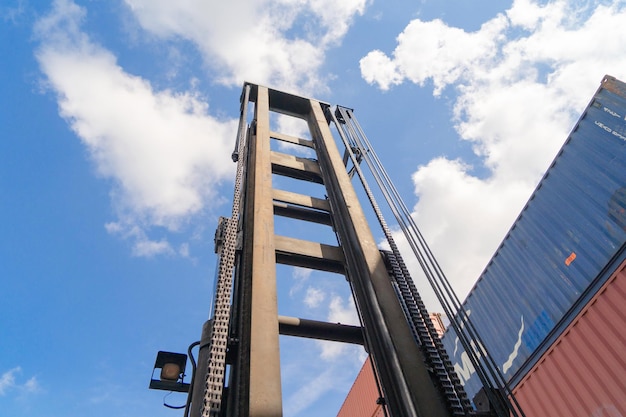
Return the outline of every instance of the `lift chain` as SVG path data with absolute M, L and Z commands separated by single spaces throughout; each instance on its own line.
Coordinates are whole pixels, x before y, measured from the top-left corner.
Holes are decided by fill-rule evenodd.
M 466 416 L 471 412 L 472 406 L 447 354 L 435 330 L 427 310 L 403 261 L 390 229 L 360 168 L 355 153 L 352 149 L 354 145 L 359 149 L 358 133 L 359 129 L 354 129 L 353 123 L 357 123 L 347 115 L 346 109 L 338 107 L 335 116 L 341 118 L 341 124 L 337 119 L 336 124 L 344 134 L 342 138 L 368 198 L 391 249 L 383 252 L 388 261 L 392 279 L 398 293 L 398 297 L 402 305 L 408 322 L 412 329 L 415 338 L 424 353 L 426 364 L 431 367 L 433 379 L 438 386 L 451 413 L 456 416 Z M 361 150 L 360 155 L 364 155 L 368 159 L 368 152 Z
M 409 274 L 408 270 L 401 257 L 397 257 L 390 251 L 382 251 L 393 278 L 398 295 L 415 338 L 418 342 L 425 357 L 425 361 L 430 368 L 432 377 L 444 397 L 452 416 L 466 416 L 471 409 L 471 404 L 467 396 L 438 335 L 426 308 Z
M 225 369 L 229 330 L 229 325 L 231 309 L 231 297 L 233 274 L 236 253 L 238 229 L 245 164 L 246 129 L 242 128 L 239 133 L 238 144 L 238 155 L 232 213 L 230 218 L 225 220 L 224 233 L 219 262 L 217 285 L 214 306 L 215 304 L 208 368 L 202 412 L 202 417 L 218 417 L 221 411 L 222 393 L 224 385 Z

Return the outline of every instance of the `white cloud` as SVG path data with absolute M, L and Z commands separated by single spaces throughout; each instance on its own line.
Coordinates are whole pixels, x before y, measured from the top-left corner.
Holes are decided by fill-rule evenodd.
M 349 296 L 346 303 L 342 297 L 337 295 L 333 295 L 330 300 L 327 321 L 331 323 L 335 323 L 360 326 L 360 322 L 353 298 Z M 327 341 L 316 341 L 321 350 L 320 356 L 323 360 L 330 361 L 335 361 L 344 356 L 349 352 L 356 353 L 356 357 L 360 356 L 357 352 L 362 351 L 362 348 L 344 343 Z
M 278 116 L 271 120 L 276 126 L 271 125 L 271 129 L 284 134 L 303 139 L 311 140 L 309 129 L 308 125 L 304 119 L 281 114 L 273 114 L 270 116 Z M 282 141 L 278 141 L 278 148 L 281 152 L 301 157 L 311 158 L 315 158 L 316 155 L 314 150 L 310 148 Z
M 134 224 L 132 216 L 126 219 L 126 223 L 114 222 L 105 224 L 105 229 L 112 234 L 117 234 L 126 239 L 131 239 L 133 242 L 132 255 L 140 257 L 152 257 L 158 255 L 173 255 L 175 251 L 167 240 L 163 238 L 159 240 L 153 240 L 148 237 L 144 229 Z M 185 253 L 180 253 L 182 257 Z
M 398 45 L 394 52 L 394 60 L 390 59 L 378 50 L 371 52 L 360 61 L 364 79 L 370 83 L 377 82 L 382 89 L 387 89 L 393 84 L 400 84 L 405 78 L 422 86 L 427 79 L 432 79 L 435 85 L 435 94 L 439 94 L 444 86 L 455 81 L 478 59 L 488 57 L 495 53 L 495 45 L 506 22 L 502 15 L 495 19 L 484 24 L 478 33 L 468 33 L 458 28 L 449 27 L 442 21 L 438 19 L 428 22 L 424 22 L 418 19 L 412 21 L 397 38 Z M 376 71 L 381 71 L 380 80 L 378 76 Z
M 349 346 L 340 357 L 333 358 L 332 364 L 322 358 L 318 358 L 309 350 L 306 342 L 301 345 L 294 358 L 285 366 L 281 367 L 283 387 L 290 387 L 284 391 L 283 403 L 284 415 L 288 416 L 307 415 L 328 415 L 332 412 L 336 413 L 337 409 L 329 406 L 329 399 L 344 398 L 356 375 L 366 359 L 367 355 L 362 347 L 353 345 Z
M 177 231 L 199 213 L 224 201 L 215 191 L 222 180 L 232 178 L 234 167 L 229 158 L 237 122 L 210 116 L 205 99 L 193 91 L 156 90 L 147 80 L 124 71 L 112 53 L 94 42 L 81 29 L 86 11 L 69 0 L 56 0 L 50 13 L 36 23 L 35 32 L 40 44 L 36 55 L 46 79 L 46 87 L 56 93 L 60 112 L 86 146 L 99 174 L 112 182 L 111 196 L 117 219 L 105 225 L 108 231 L 133 240 L 133 253 L 138 256 L 152 256 L 160 254 L 188 254 L 188 250 L 175 250 L 167 237 L 153 238 L 155 227 L 164 229 L 161 234 Z M 193 0 L 181 2 L 128 0 L 128 4 L 143 28 L 158 36 L 189 40 L 196 44 L 217 81 L 230 85 L 249 79 L 281 88 L 305 91 L 323 87 L 317 73 L 323 61 L 324 51 L 341 40 L 355 15 L 364 12 L 366 0 L 351 0 L 329 10 L 330 2 L 290 0 L 249 2 L 243 1 L 220 5 Z
M 382 90 L 387 90 L 393 85 L 399 84 L 403 81 L 403 77 L 399 72 L 396 63 L 381 51 L 379 50 L 375 50 L 370 52 L 369 52 L 367 56 L 361 59 L 360 63 L 361 73 L 365 81 L 371 84 L 377 83 Z
M 136 241 L 136 242 L 133 248 L 133 253 L 135 256 L 146 257 L 151 257 L 155 255 L 162 254 L 172 254 L 172 249 L 169 243 L 163 239 L 162 239 L 158 241 L 146 240 Z
M 31 393 L 38 392 L 40 389 L 39 384 L 37 380 L 34 376 L 29 379 L 23 384 L 18 383 L 16 376 L 17 375 L 22 373 L 22 369 L 18 366 L 7 371 L 0 375 L 0 396 L 5 396 L 9 391 L 13 390 L 17 390 L 22 393 Z
M 0 17 L 5 23 L 8 22 L 15 24 L 25 15 L 26 7 L 26 0 L 17 0 L 17 1 L 14 7 L 3 5 L 5 6 L 0 6 Z
M 237 121 L 216 119 L 208 114 L 208 108 L 203 99 L 193 92 L 156 91 L 147 81 L 124 71 L 116 62 L 115 56 L 89 39 L 79 28 L 86 12 L 69 0 L 55 1 L 52 12 L 37 22 L 35 31 L 41 43 L 36 55 L 42 71 L 46 75 L 48 88 L 56 93 L 61 116 L 66 119 L 86 147 L 100 175 L 113 181 L 111 196 L 119 219 L 107 225 L 107 230 L 136 240 L 134 254 L 141 256 L 150 256 L 159 253 L 173 253 L 167 240 L 153 240 L 147 237 L 146 230 L 155 225 L 174 232 L 193 215 L 199 213 L 211 203 L 216 204 L 220 201 L 215 191 L 218 184 L 226 178 L 231 178 L 234 168 L 229 159 Z
M 285 399 L 285 415 L 294 416 L 314 403 L 330 390 L 340 388 L 342 385 L 338 381 L 337 371 L 332 367 L 325 370 L 313 379 Z
M 23 385 L 23 389 L 27 392 L 38 392 L 40 389 L 40 387 L 36 377 L 32 377 L 26 381 Z
M 276 121 L 276 131 L 285 134 L 293 136 L 310 140 L 309 128 L 307 122 L 303 119 L 291 116 L 281 114 L 277 114 Z
M 413 180 L 416 185 L 416 194 L 420 196 L 419 202 L 414 208 L 414 218 L 446 275 L 454 280 L 455 289 L 460 292 L 467 292 L 502 239 L 504 233 L 512 222 L 529 195 L 530 184 L 524 181 L 503 180 L 495 177 L 485 180 L 481 180 L 468 174 L 469 167 L 458 160 L 453 161 L 443 158 L 437 158 L 419 169 L 413 176 Z M 440 311 L 432 294 L 423 291 L 422 296 L 430 310 Z M 409 249 L 404 243 L 404 238 L 396 238 L 404 253 Z M 412 271 L 418 271 L 419 267 L 416 262 L 409 262 Z
M 167 0 L 125 0 L 144 29 L 164 38 L 179 37 L 192 41 L 201 51 L 208 66 L 218 74 L 217 78 L 219 82 L 230 85 L 237 85 L 247 80 L 283 89 L 308 92 L 323 85 L 318 73 L 327 48 L 340 42 L 355 15 L 363 14 L 367 0 L 351 0 L 338 3 L 330 0 L 281 0 L 277 1 L 261 0 L 236 0 L 221 3 L 192 0 L 174 2 Z
M 293 275 L 294 279 L 298 280 L 305 281 L 309 279 L 313 271 L 314 270 L 306 268 L 298 267 L 293 267 Z
M 473 174 L 472 167 L 460 160 L 438 158 L 419 168 L 413 176 L 418 203 L 414 206 L 414 216 L 448 276 L 462 296 L 467 292 L 494 251 L 566 137 L 569 130 L 606 73 L 626 78 L 626 11 L 624 2 L 577 2 L 557 1 L 544 4 L 530 0 L 516 0 L 509 10 L 484 23 L 477 32 L 467 32 L 439 20 L 427 21 L 413 20 L 397 38 L 398 44 L 390 57 L 375 49 L 360 61 L 363 79 L 385 90 L 407 81 L 421 85 L 432 82 L 434 95 L 439 95 L 447 87 L 453 87 L 458 94 L 454 106 L 455 127 L 462 140 L 472 142 L 474 153 L 481 158 L 488 174 L 480 178 Z
M 329 306 L 328 321 L 332 323 L 337 323 L 353 325 L 360 325 L 360 321 L 356 309 L 353 298 L 348 296 L 347 304 L 340 296 L 334 295 L 331 299 Z
M 301 290 L 312 274 L 313 270 L 305 268 L 299 267 L 293 267 L 292 272 L 292 277 L 294 283 L 290 289 L 289 293 L 290 297 L 292 297 Z
M 189 245 L 188 243 L 185 243 L 181 244 L 178 251 L 179 255 L 185 258 L 189 258 L 190 256 L 190 250 Z
M 314 15 L 320 19 L 321 27 L 323 32 L 321 38 L 322 44 L 332 44 L 340 41 L 347 32 L 355 14 L 363 15 L 369 0 L 344 0 L 340 2 L 333 0 L 310 0 L 305 2 L 306 7 L 310 8 Z
M 0 377 L 0 395 L 5 395 L 8 390 L 14 388 L 16 383 L 15 382 L 15 374 L 21 371 L 21 367 L 17 367 L 5 372 Z
M 309 308 L 315 308 L 319 306 L 323 302 L 326 297 L 325 292 L 317 288 L 312 287 L 308 287 L 303 301 Z
M 285 400 L 285 411 L 286 415 L 296 415 L 301 411 L 305 409 L 318 399 L 323 394 L 329 390 L 333 382 L 332 373 L 332 369 L 327 369 L 307 384 L 299 389 L 288 398 Z

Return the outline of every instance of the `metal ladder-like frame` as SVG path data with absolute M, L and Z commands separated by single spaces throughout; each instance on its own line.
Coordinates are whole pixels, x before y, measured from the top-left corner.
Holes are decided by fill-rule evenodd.
M 383 390 L 385 405 L 392 416 L 418 416 L 443 417 L 451 414 L 424 361 L 424 355 L 410 328 L 387 267 L 373 236 L 329 127 L 328 104 L 246 82 L 242 96 L 242 111 L 235 155 L 238 162 L 232 217 L 225 223 L 212 328 L 208 340 L 208 358 L 200 362 L 195 383 L 203 388 L 194 390 L 194 397 L 202 391 L 203 401 L 192 400 L 192 416 L 282 416 L 279 348 L 279 334 L 364 344 L 372 359 Z M 277 316 L 276 263 L 345 274 L 350 283 L 363 328 Z M 331 225 L 337 234 L 339 245 L 335 246 L 276 235 L 274 229 L 274 215 Z M 324 185 L 328 199 L 322 199 L 272 188 L 272 173 Z M 270 111 L 304 119 L 309 127 L 311 140 L 294 137 L 270 130 Z M 316 159 L 302 158 L 270 150 L 270 140 L 278 140 L 310 148 L 316 152 Z M 247 124 L 249 102 L 254 104 L 254 114 L 251 124 Z M 229 368 L 228 392 L 224 391 L 227 364 Z

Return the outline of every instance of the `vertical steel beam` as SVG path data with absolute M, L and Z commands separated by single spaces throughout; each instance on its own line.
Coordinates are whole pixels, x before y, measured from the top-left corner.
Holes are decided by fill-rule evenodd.
M 330 203 L 329 209 L 344 256 L 335 256 L 333 267 L 347 273 L 363 323 L 366 346 L 374 361 L 388 407 L 393 417 L 449 417 L 444 401 L 432 382 L 421 351 L 413 336 L 380 253 L 332 135 L 324 111 L 328 108 L 327 104 L 250 84 L 250 101 L 255 103 L 254 122 L 250 125 L 246 164 L 244 208 L 242 219 L 243 240 L 236 276 L 230 351 L 232 357 L 225 415 L 229 417 L 282 417 L 279 341 L 279 323 L 276 285 L 276 259 L 284 255 L 284 237 L 276 237 L 274 233 L 274 199 L 276 191 L 272 189 L 272 160 L 269 112 L 273 111 L 304 119 L 308 124 L 320 169 L 314 179 L 304 176 L 304 180 L 323 181 Z M 277 174 L 303 177 L 284 169 Z M 309 266 L 324 269 L 321 263 Z M 331 259 L 327 254 L 321 258 L 327 262 Z M 274 154 L 274 165 L 279 165 Z
M 410 330 L 378 248 L 336 145 L 320 103 L 310 99 L 311 107 L 308 123 L 318 154 L 319 161 L 341 244 L 344 250 L 348 274 L 351 281 L 365 330 L 366 344 L 374 360 L 382 385 L 385 397 L 392 416 L 446 417 L 450 416 L 441 396 L 433 384 L 424 362 L 422 354 Z
M 252 227 L 251 294 L 250 319 L 250 356 L 248 417 L 280 417 L 282 413 L 282 404 L 279 347 L 279 330 L 277 304 L 273 206 L 271 162 L 270 153 L 269 96 L 267 87 L 258 86 L 255 110 L 256 138 L 250 144 L 250 164 L 252 177 L 248 177 L 253 194 L 248 196 L 248 203 L 252 204 L 253 219 L 246 219 L 246 226 Z
M 208 377 L 210 354 L 210 347 L 212 332 L 212 320 L 207 320 L 204 324 L 202 330 L 196 368 L 196 374 L 193 382 L 192 391 L 190 395 L 193 401 L 191 402 L 189 415 L 193 417 L 201 417 L 203 412 L 204 400 L 206 389 L 206 384 Z

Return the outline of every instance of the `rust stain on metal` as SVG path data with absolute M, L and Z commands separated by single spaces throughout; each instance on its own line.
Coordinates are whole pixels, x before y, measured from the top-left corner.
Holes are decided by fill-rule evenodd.
M 620 82 L 613 77 L 609 75 L 605 75 L 604 79 L 603 79 L 601 87 L 607 90 L 624 98 L 626 98 L 626 89 L 623 83 Z

